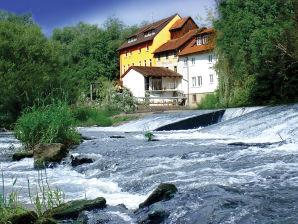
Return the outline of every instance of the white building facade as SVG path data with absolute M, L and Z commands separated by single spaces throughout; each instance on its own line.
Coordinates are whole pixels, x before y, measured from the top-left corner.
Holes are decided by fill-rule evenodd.
M 216 73 L 214 67 L 216 60 L 213 50 L 214 46 L 212 38 L 207 38 L 213 35 L 213 29 L 207 29 L 194 39 L 179 55 L 178 70 L 177 72 L 183 76 L 182 81 L 182 89 L 187 99 L 186 104 L 191 107 L 196 107 L 197 105 L 205 95 L 210 93 L 214 93 L 218 86 L 218 78 Z M 206 39 L 203 41 L 201 40 Z

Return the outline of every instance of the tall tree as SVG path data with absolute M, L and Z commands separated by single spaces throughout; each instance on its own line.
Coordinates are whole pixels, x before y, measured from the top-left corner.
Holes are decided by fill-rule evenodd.
M 225 0 L 219 2 L 219 18 L 215 23 L 215 28 L 218 36 L 216 42 L 218 58 L 217 67 L 220 81 L 219 90 L 222 101 L 226 106 L 237 106 L 253 104 L 265 104 L 297 101 L 298 92 L 297 89 L 298 84 L 297 43 L 297 0 L 277 0 L 273 1 L 269 0 L 248 0 L 244 1 L 240 0 Z

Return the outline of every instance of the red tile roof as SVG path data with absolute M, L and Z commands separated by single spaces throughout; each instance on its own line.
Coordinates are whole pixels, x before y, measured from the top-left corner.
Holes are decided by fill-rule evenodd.
M 122 50 L 128 48 L 144 43 L 152 41 L 157 34 L 178 14 L 176 14 L 172 16 L 158 21 L 149 25 L 143 27 L 129 37 L 129 38 L 132 37 L 136 36 L 138 40 L 128 43 L 128 40 L 127 40 L 116 50 Z M 155 34 L 147 37 L 143 36 L 146 31 L 151 31 L 149 30 L 154 30 L 155 32 Z
M 176 21 L 170 29 L 170 31 L 182 28 L 185 23 L 186 23 L 188 19 L 192 19 L 191 18 L 189 15 L 188 17 L 182 18 L 181 19 Z
M 209 40 L 207 44 L 197 45 L 196 42 L 196 36 L 178 55 L 181 56 L 187 55 L 190 54 L 198 53 L 207 51 L 212 50 L 214 49 L 215 43 L 214 38 L 213 38 L 209 38 Z M 198 35 L 207 34 L 214 34 L 214 36 L 215 38 L 214 29 L 212 28 L 208 28 L 210 29 L 206 29 L 199 33 Z
M 197 29 L 191 30 L 182 36 L 182 37 L 175 39 L 167 41 L 166 43 L 162 45 L 157 49 L 155 50 L 154 54 L 164 52 L 178 49 L 182 46 L 192 38 L 199 33 L 205 29 L 206 28 L 201 28 Z
M 138 72 L 140 73 L 145 77 L 181 77 L 183 76 L 178 73 L 164 67 L 153 67 L 137 66 L 133 66 L 129 68 L 121 77 L 122 78 L 131 70 L 133 69 Z

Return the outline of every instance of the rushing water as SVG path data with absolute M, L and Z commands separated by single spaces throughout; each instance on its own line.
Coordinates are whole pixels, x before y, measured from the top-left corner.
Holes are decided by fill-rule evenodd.
M 68 200 L 87 197 L 91 199 L 100 196 L 106 197 L 109 207 L 101 211 L 86 213 L 89 217 L 89 223 L 95 223 L 99 218 L 107 223 L 137 223 L 139 216 L 130 209 L 134 209 L 162 182 L 174 183 L 179 191 L 172 200 L 157 203 L 153 205 L 166 211 L 169 215 L 164 223 L 297 223 L 298 217 L 298 104 L 294 105 L 264 108 L 227 110 L 220 123 L 203 128 L 189 130 L 153 132 L 157 141 L 148 142 L 144 137 L 144 131 L 153 130 L 160 126 L 205 112 L 197 112 L 158 114 L 114 128 L 78 128 L 84 136 L 91 138 L 72 150 L 70 154 L 76 154 L 95 159 L 94 163 L 81 165 L 74 168 L 69 165 L 69 158 L 65 159 L 64 163 L 52 169 L 47 169 L 47 177 L 52 186 L 58 186 L 65 192 Z M 17 148 L 18 142 L 9 134 L 0 134 L 1 164 L 8 191 L 14 177 L 18 178 L 16 187 L 21 189 L 21 199 L 28 202 L 26 183 L 29 178 L 33 189 L 36 185 L 37 173 L 33 168 L 33 159 L 24 159 L 18 162 L 7 162 L 8 147 L 12 144 Z M 112 207 L 119 204 L 124 204 L 129 210 Z M 119 135 L 125 138 L 109 138 L 113 135 Z M 235 145 L 231 144 L 236 142 L 247 143 Z M 251 143 L 264 143 L 259 145 Z

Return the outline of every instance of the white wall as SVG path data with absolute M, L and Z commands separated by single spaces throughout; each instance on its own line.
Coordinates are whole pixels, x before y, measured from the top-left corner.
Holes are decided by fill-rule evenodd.
M 123 85 L 131 91 L 134 97 L 145 97 L 145 79 L 143 75 L 133 69 L 131 69 L 123 78 Z
M 215 55 L 211 52 L 207 52 L 205 53 L 201 53 L 193 54 L 182 57 L 179 58 L 178 69 L 178 73 L 182 75 L 183 75 L 182 87 L 184 94 L 188 94 L 188 82 L 185 80 L 188 80 L 187 69 L 189 72 L 189 93 L 191 94 L 208 93 L 213 92 L 217 89 L 218 83 L 218 78 L 213 68 L 214 65 L 216 61 Z M 202 86 L 199 86 L 193 87 L 192 81 L 192 77 L 196 77 L 196 82 L 198 80 L 197 76 L 202 76 Z M 184 58 L 188 58 L 188 70 L 184 63 Z M 213 83 L 210 83 L 210 79 L 209 75 L 210 75 L 213 74 Z M 212 62 L 209 62 L 209 55 L 212 55 Z M 195 64 L 192 64 L 192 58 L 195 58 Z

